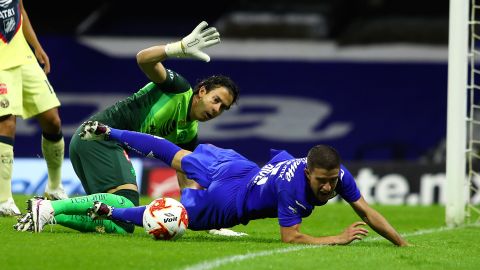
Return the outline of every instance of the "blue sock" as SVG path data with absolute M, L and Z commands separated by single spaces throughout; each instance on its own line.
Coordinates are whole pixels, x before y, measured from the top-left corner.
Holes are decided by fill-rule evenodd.
M 146 208 L 146 206 L 137 206 L 139 207 L 125 208 L 114 208 L 112 212 L 112 218 L 116 220 L 123 221 L 128 223 L 132 223 L 138 226 L 143 226 L 143 214 Z
M 181 150 L 181 148 L 169 141 L 165 139 L 151 135 L 132 131 L 122 130 L 111 128 L 110 139 L 114 139 L 118 141 L 124 145 L 128 148 L 142 155 L 149 157 L 153 157 L 161 160 L 165 162 L 166 164 L 171 165 L 173 159 L 176 153 Z

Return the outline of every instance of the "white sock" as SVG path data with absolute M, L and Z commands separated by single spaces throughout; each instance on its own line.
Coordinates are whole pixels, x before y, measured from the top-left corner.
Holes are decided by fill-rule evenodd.
M 13 150 L 13 145 L 7 144 L 0 142 L 0 202 L 6 201 L 12 197 L 11 182 L 12 173 L 13 167 L 13 159 L 14 155 Z
M 44 157 L 47 164 L 48 172 L 48 188 L 55 189 L 61 186 L 61 170 L 63 162 L 64 156 L 64 140 L 63 138 L 56 142 L 49 141 L 42 136 L 42 152 Z

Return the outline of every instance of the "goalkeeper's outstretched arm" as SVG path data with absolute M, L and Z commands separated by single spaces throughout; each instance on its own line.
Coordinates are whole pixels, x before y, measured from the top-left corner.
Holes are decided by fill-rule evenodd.
M 181 40 L 176 42 L 163 45 L 154 46 L 141 50 L 136 57 L 138 65 L 150 80 L 157 83 L 165 82 L 167 74 L 165 69 L 161 62 L 169 57 L 191 58 L 201 60 L 206 62 L 210 62 L 210 57 L 202 51 L 203 49 L 220 43 L 220 35 L 216 28 L 212 27 L 207 28 L 208 22 L 202 21 L 192 32 Z

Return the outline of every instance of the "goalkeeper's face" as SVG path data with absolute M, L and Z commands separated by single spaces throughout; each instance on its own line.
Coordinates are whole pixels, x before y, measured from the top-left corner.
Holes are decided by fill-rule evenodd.
M 197 120 L 202 122 L 210 120 L 218 116 L 226 110 L 229 109 L 233 102 L 233 97 L 228 90 L 224 87 L 220 87 L 212 89 L 207 92 L 206 88 L 202 86 L 199 90 L 197 95 L 193 98 L 191 110 L 190 115 L 191 120 Z

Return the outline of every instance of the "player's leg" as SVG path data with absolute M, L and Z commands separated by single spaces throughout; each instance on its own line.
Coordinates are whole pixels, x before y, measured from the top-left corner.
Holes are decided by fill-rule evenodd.
M 47 185 L 45 189 L 45 196 L 50 199 L 64 199 L 68 197 L 63 188 L 61 181 L 61 171 L 64 155 L 65 147 L 63 135 L 61 130 L 60 119 L 57 108 L 53 108 L 38 115 L 37 117 L 42 128 L 42 141 L 41 139 L 42 152 L 47 164 L 48 172 L 48 176 L 49 176 Z
M 86 215 L 88 210 L 93 206 L 94 202 L 99 201 L 115 207 L 120 208 L 133 207 L 134 205 L 131 201 L 123 196 L 107 193 L 98 193 L 79 197 L 75 197 L 63 200 L 53 201 L 49 201 L 52 207 L 55 215 L 63 214 L 74 215 Z
M 83 187 L 88 194 L 101 193 L 113 193 L 129 200 L 135 205 L 139 205 L 139 196 L 135 172 L 128 155 L 123 148 L 113 141 L 84 141 L 79 138 L 80 127 L 73 136 L 70 145 L 70 158 L 74 169 L 81 182 Z M 127 232 L 133 232 L 135 226 L 129 223 L 114 223 L 120 226 Z M 93 222 L 89 228 L 97 226 Z
M 19 215 L 20 211 L 13 200 L 11 186 L 14 154 L 13 153 L 13 149 L 14 141 L 12 133 L 15 129 L 15 116 L 9 115 L 5 116 L 0 116 L 0 186 L 0 216 L 8 216 Z
M 61 122 L 57 108 L 61 105 L 54 91 L 42 69 L 37 63 L 22 65 L 22 70 L 24 98 L 24 109 L 23 114 L 24 118 L 28 118 L 34 116 L 39 122 L 42 132 L 41 147 L 42 145 L 42 152 L 46 162 L 48 170 L 48 182 L 45 191 L 45 195 L 50 199 L 64 199 L 68 197 L 64 191 L 61 182 L 61 169 L 64 157 L 64 140 L 61 128 Z
M 66 215 L 63 214 L 55 216 L 56 223 L 69 228 L 82 232 L 88 232 L 111 233 L 121 233 L 119 234 L 132 233 L 134 230 L 126 230 L 123 226 L 118 224 L 114 221 L 110 220 L 92 220 L 89 216 L 83 215 Z
M 94 204 L 94 202 L 99 201 L 113 206 L 119 209 L 134 206 L 134 204 L 123 196 L 106 193 L 101 193 L 61 200 L 52 201 L 39 198 L 33 198 L 28 201 L 28 207 L 29 213 L 25 214 L 30 216 L 32 228 L 28 228 L 19 224 L 14 225 L 17 230 L 31 230 L 37 232 L 41 232 L 46 224 L 59 224 L 77 230 L 84 232 L 93 232 L 97 231 L 110 233 L 125 232 L 133 232 L 133 226 L 124 226 L 124 224 L 117 222 L 101 222 L 93 220 L 88 214 L 88 212 Z M 19 223 L 25 223 L 29 221 L 20 219 Z
M 0 159 L 0 216 L 11 216 L 21 214 L 13 199 L 11 187 L 14 153 L 13 149 L 16 125 L 16 115 L 22 115 L 22 81 L 20 69 L 21 68 L 17 67 L 6 70 L 0 70 Z
M 52 205 L 52 209 L 57 209 L 54 213 L 64 213 L 62 214 L 55 214 L 56 223 L 69 228 L 84 232 L 126 233 L 133 233 L 134 227 L 130 222 L 121 220 L 113 220 L 93 219 L 90 212 L 94 203 L 102 203 L 105 205 L 111 205 L 115 207 L 115 209 L 130 209 L 135 208 L 128 195 L 118 192 L 123 195 L 112 194 L 108 193 L 94 194 L 88 196 L 73 198 L 70 200 L 54 201 Z M 73 200 L 78 198 L 81 201 L 77 203 Z M 83 202 L 88 201 L 87 204 Z
M 126 198 L 128 195 L 119 196 L 121 195 L 105 193 L 96 194 L 59 201 L 52 201 L 52 207 L 56 213 L 55 215 L 56 223 L 82 232 L 94 232 L 117 233 L 132 233 L 134 230 L 134 226 L 125 222 L 120 222 L 108 220 L 93 220 L 90 215 L 85 214 L 90 210 L 94 204 L 94 202 L 99 202 L 113 206 L 117 209 L 130 209 L 130 207 L 134 207 L 134 205 L 130 200 Z
M 138 132 L 116 129 L 105 125 L 96 121 L 89 121 L 82 126 L 83 130 L 80 135 L 83 140 L 90 141 L 114 140 L 121 143 L 126 147 L 134 151 L 147 157 L 156 158 L 161 160 L 175 169 L 182 172 L 181 160 L 192 152 L 190 151 L 182 149 L 173 143 L 163 138 Z
M 136 174 L 128 155 L 122 147 L 113 141 L 86 141 L 80 139 L 79 134 L 82 128 L 79 128 L 72 137 L 70 144 L 70 156 L 73 167 L 83 186 L 87 194 L 102 193 L 113 193 L 122 190 L 130 190 L 137 195 L 136 198 L 128 198 L 136 205 L 138 205 L 138 188 L 136 182 Z

